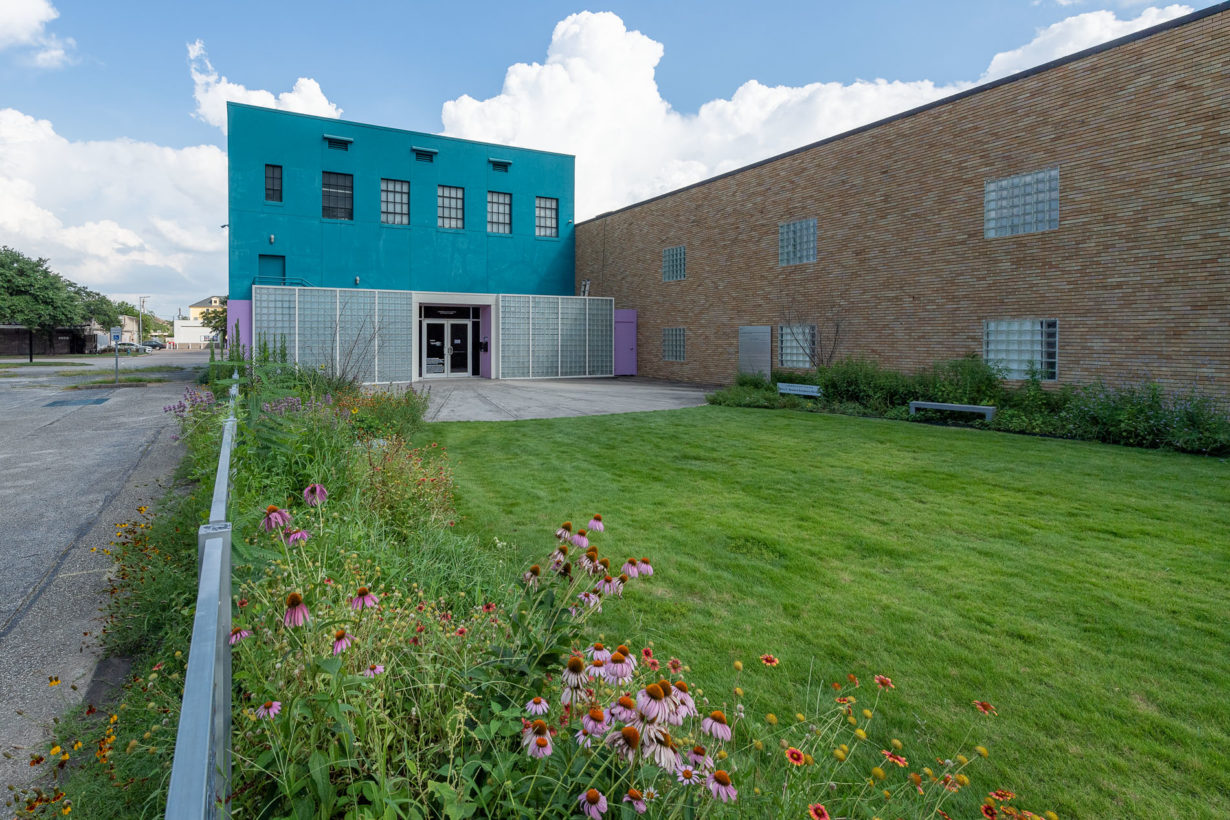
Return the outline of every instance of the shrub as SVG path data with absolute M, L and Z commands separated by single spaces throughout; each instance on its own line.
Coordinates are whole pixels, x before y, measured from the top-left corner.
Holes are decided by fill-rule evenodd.
M 818 370 L 817 380 L 826 401 L 831 403 L 852 402 L 865 406 L 878 414 L 895 405 L 903 404 L 918 397 L 911 379 L 903 374 L 882 368 L 878 363 L 868 359 L 850 357 Z

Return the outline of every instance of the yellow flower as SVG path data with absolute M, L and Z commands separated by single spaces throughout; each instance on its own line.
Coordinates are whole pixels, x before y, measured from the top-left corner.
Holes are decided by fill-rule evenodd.
M 717 752 L 716 757 L 719 760 L 725 760 L 728 756 L 726 750 L 722 749 Z
M 981 756 L 985 758 L 989 756 L 988 750 L 983 746 L 980 745 L 975 747 L 975 751 Z
M 1058 815 L 1052 811 L 1048 811 L 1043 814 L 1049 820 L 1058 820 Z
M 138 742 L 135 738 L 129 742 L 126 748 L 126 753 L 132 753 L 138 746 Z
M 958 754 L 956 757 L 957 762 L 962 766 L 968 765 L 969 760 L 963 755 Z
M 744 697 L 744 690 L 740 687 L 735 687 L 734 692 L 737 697 Z
M 873 714 L 871 710 L 866 708 L 862 710 L 863 716 L 868 720 L 872 718 Z
M 889 790 L 885 789 L 882 792 L 882 793 L 886 800 L 891 799 L 892 795 L 892 794 Z
M 860 728 L 855 730 L 855 735 L 861 740 L 866 740 L 867 736 L 866 731 Z
M 850 715 L 851 716 L 847 716 L 847 720 L 851 725 L 855 725 L 857 724 L 857 720 L 854 716 Z
M 805 753 L 804 757 L 804 761 L 805 765 L 814 765 L 815 761 L 813 757 L 809 754 Z
M 61 815 L 68 815 L 72 809 L 71 805 L 65 805 L 61 810 Z
M 871 773 L 873 777 L 877 780 L 883 780 L 886 776 L 884 770 L 877 766 L 871 769 Z
M 60 685 L 61 681 L 58 676 L 49 676 L 49 686 L 54 687 Z
M 49 753 L 53 756 L 60 754 L 62 748 L 58 745 L 54 745 L 51 749 Z
M 741 661 L 737 660 L 733 664 L 735 671 L 742 671 L 743 665 Z
M 64 753 L 60 755 L 60 760 L 63 761 L 67 761 L 70 759 L 70 755 L 66 752 L 64 752 Z
M 758 751 L 763 751 L 764 745 L 762 741 L 757 739 L 753 741 L 754 748 Z
M 962 786 L 968 786 L 970 782 L 969 778 L 964 773 L 960 773 L 956 775 L 957 782 Z
M 833 754 L 836 759 L 840 761 L 845 761 L 846 757 L 846 752 L 839 748 L 834 750 Z
M 765 719 L 768 724 L 773 725 L 778 725 L 778 720 L 775 714 L 771 713 L 768 713 Z
M 806 721 L 806 717 L 801 713 L 796 713 L 795 717 L 798 722 L 804 722 Z
M 894 738 L 890 740 L 890 745 L 896 750 L 900 751 L 903 747 L 902 743 L 898 738 Z
M 754 787 L 753 790 L 754 794 L 758 796 L 762 793 L 759 787 Z

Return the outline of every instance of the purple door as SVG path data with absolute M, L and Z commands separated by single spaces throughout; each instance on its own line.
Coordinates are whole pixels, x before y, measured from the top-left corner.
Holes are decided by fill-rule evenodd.
M 614 310 L 614 375 L 637 375 L 637 370 L 637 310 Z

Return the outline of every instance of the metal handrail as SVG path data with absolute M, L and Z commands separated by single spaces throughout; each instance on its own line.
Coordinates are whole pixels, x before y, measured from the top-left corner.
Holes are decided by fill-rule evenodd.
M 229 395 L 229 413 L 223 425 L 223 433 L 208 522 L 198 529 L 198 592 L 165 817 L 187 820 L 203 820 L 230 816 L 228 799 L 231 776 L 231 656 L 229 642 L 231 627 L 231 560 L 232 526 L 226 519 L 230 485 L 231 457 L 234 448 L 237 423 L 235 410 L 238 393 L 238 373 L 235 369 Z

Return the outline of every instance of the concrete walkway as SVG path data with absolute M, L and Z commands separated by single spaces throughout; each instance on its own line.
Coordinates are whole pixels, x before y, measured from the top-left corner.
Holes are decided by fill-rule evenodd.
M 415 390 L 429 392 L 428 421 L 495 421 L 582 416 L 685 408 L 705 404 L 706 387 L 620 377 L 611 379 L 510 380 L 468 379 L 442 379 L 417 382 Z
M 138 506 L 157 502 L 182 454 L 182 446 L 172 438 L 178 428 L 162 408 L 178 400 L 195 371 L 174 371 L 157 374 L 172 381 L 146 387 L 63 390 L 63 384 L 83 379 L 56 375 L 57 368 L 25 368 L 0 382 L 0 507 L 5 534 L 0 544 L 0 651 L 0 748 L 13 759 L 0 757 L 0 785 L 22 785 L 42 770 L 28 766 L 30 751 L 45 753 L 50 721 L 88 696 L 92 702 L 104 693 L 95 688 L 99 653 L 95 642 L 101 626 L 113 560 L 102 551 L 115 537 L 115 523 L 136 519 Z M 189 365 L 196 357 L 155 355 L 138 358 L 144 367 L 155 363 Z M 96 357 L 83 364 L 102 370 Z M 48 686 L 51 675 L 63 681 L 57 687 Z M 56 360 L 70 368 L 83 366 L 67 360 Z M 52 404 L 87 400 L 90 404 Z

